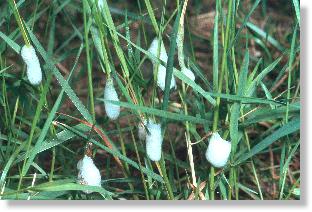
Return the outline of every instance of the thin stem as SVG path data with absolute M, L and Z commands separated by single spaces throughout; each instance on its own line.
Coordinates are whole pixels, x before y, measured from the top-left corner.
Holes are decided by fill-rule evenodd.
M 87 62 L 88 80 L 88 87 L 90 102 L 90 109 L 94 124 L 95 122 L 95 117 L 94 100 L 93 90 L 92 73 L 92 64 L 90 58 L 90 54 L 88 38 L 88 31 L 89 33 L 88 27 L 86 13 L 87 8 L 86 1 L 84 0 L 83 3 L 83 11 L 84 29 L 84 38 L 86 50 Z
M 165 165 L 165 162 L 163 157 L 162 155 L 160 162 L 155 162 L 157 166 L 160 170 L 162 176 L 165 182 L 165 185 L 166 187 L 169 200 L 174 200 L 174 196 L 172 190 L 171 185 L 167 176 Z
M 131 131 L 131 135 L 133 142 L 135 150 L 136 156 L 138 160 L 139 166 L 140 164 L 140 169 L 141 177 L 144 188 L 146 200 L 149 200 L 149 193 L 147 187 L 145 178 L 141 168 L 142 167 L 142 163 L 141 160 L 137 146 L 136 140 L 134 136 L 132 129 Z M 128 122 L 130 125 L 129 119 Z M 136 195 L 135 196 L 136 198 Z
M 229 0 L 228 12 L 227 17 L 226 27 L 225 40 L 224 44 L 222 60 L 221 71 L 218 85 L 219 85 L 218 89 L 218 93 L 221 93 L 222 91 L 223 84 L 222 82 L 224 78 L 224 75 L 227 64 L 227 49 L 229 41 L 231 20 L 232 15 L 232 10 L 233 0 Z M 214 112 L 213 127 L 213 131 L 214 133 L 217 129 L 219 117 L 220 95 L 216 100 L 216 104 Z
M 13 11 L 13 13 L 15 17 L 17 23 L 20 29 L 24 42 L 25 42 L 26 46 L 30 46 L 31 45 L 29 40 L 24 26 L 23 23 L 22 19 L 17 8 L 17 6 L 15 2 L 15 0 L 10 0 L 9 3 Z
M 210 192 L 210 200 L 214 200 L 214 176 L 215 174 L 214 167 L 211 167 L 210 170 L 210 178 L 209 182 Z

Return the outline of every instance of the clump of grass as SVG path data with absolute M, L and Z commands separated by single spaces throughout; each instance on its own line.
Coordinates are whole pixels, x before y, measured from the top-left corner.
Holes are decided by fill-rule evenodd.
M 234 200 L 251 199 L 300 199 L 300 85 L 299 2 L 294 0 L 292 4 L 280 5 L 281 9 L 267 10 L 275 7 L 268 1 L 243 2 L 234 0 L 205 2 L 197 1 L 166 1 L 162 3 L 146 0 L 131 4 L 126 1 L 117 3 L 104 0 L 54 1 L 49 2 L 37 0 L 15 2 L 11 0 L 0 4 L 0 60 L 0 199 L 145 199 L 149 200 L 168 199 Z M 32 48 L 36 66 L 42 70 L 42 79 L 31 80 L 29 75 L 32 65 L 23 61 L 23 47 Z M 86 171 L 80 164 L 77 171 L 77 163 L 82 157 L 88 164 Z M 214 142 L 217 135 L 224 148 Z M 263 17 L 270 17 L 269 22 Z

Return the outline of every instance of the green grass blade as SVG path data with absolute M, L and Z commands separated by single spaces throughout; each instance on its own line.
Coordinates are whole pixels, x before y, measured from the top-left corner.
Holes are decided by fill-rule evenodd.
M 230 44 L 228 49 L 230 50 L 236 42 L 241 32 L 246 26 L 247 22 L 252 14 L 254 12 L 258 5 L 261 1 L 262 0 L 256 0 L 252 6 L 252 7 L 249 12 L 245 17 L 239 29 L 238 29 L 236 34 L 234 38 L 231 42 L 231 44 Z
M 177 45 L 176 40 L 179 27 L 179 22 L 181 13 L 180 9 L 179 12 L 177 14 L 174 24 L 172 33 L 170 37 L 171 37 L 169 52 L 166 69 L 165 86 L 163 101 L 162 109 L 165 110 L 167 110 L 169 101 L 169 96 L 171 80 L 173 76 L 172 71 L 173 73 L 174 58 L 176 46 Z
M 110 199 L 114 195 L 113 193 L 108 191 L 101 187 L 95 186 L 82 185 L 77 183 L 72 182 L 72 180 L 60 180 L 56 181 L 44 183 L 43 183 L 33 187 L 29 187 L 28 189 L 32 191 L 74 191 L 72 190 L 81 191 L 87 190 L 89 191 L 96 192 L 100 193 L 104 195 Z
M 239 102 L 235 102 L 232 107 L 231 111 L 230 120 L 230 133 L 232 148 L 232 154 L 233 156 L 236 151 L 236 147 L 238 143 L 238 120 L 239 122 L 241 103 Z M 241 70 L 239 77 L 238 89 L 237 90 L 237 95 L 242 96 L 244 95 L 245 85 L 246 80 L 247 82 L 247 78 L 249 63 L 249 53 L 247 49 L 246 51 Z
M 247 22 L 246 26 L 257 34 L 263 39 L 266 40 L 275 47 L 282 52 L 286 49 L 279 43 L 279 42 L 266 32 L 264 31 L 254 24 L 250 22 Z
M 293 0 L 293 4 L 295 9 L 297 20 L 300 28 L 300 5 L 298 0 Z
M 282 58 L 283 57 L 279 57 L 259 73 L 256 78 L 252 81 L 246 90 L 246 96 L 250 97 L 251 96 L 252 96 L 256 88 L 261 82 L 267 74 L 271 72 L 280 62 Z
M 21 47 L 15 42 L 7 36 L 0 31 L 0 37 L 12 48 L 15 52 L 19 54 L 21 50 Z
M 291 72 L 292 74 L 292 66 L 295 56 L 295 50 L 297 30 L 298 25 L 296 24 L 293 34 L 292 38 L 291 47 L 289 58 L 288 65 L 288 76 L 287 93 L 287 108 L 285 116 L 285 121 L 288 122 L 288 115 L 289 107 L 288 107 L 290 99 L 290 90 L 292 78 Z
M 154 12 L 152 8 L 151 4 L 149 0 L 144 0 L 148 13 L 149 16 L 151 20 L 153 26 L 156 33 L 157 35 L 159 32 L 159 28 L 155 17 Z
M 292 149 L 286 161 L 285 162 L 284 167 L 283 165 L 282 175 L 280 176 L 282 180 L 282 185 L 281 187 L 279 199 L 281 200 L 283 198 L 285 185 L 286 177 L 289 169 L 289 165 L 291 161 L 291 160 L 295 154 L 300 144 L 300 141 L 298 141 Z
M 145 113 L 150 114 L 161 117 L 169 119 L 171 119 L 179 121 L 188 121 L 193 123 L 202 124 L 206 124 L 210 121 L 208 121 L 204 119 L 191 116 L 188 115 L 175 113 L 162 110 L 148 107 L 144 106 L 135 105 L 130 103 L 113 101 L 103 99 L 99 98 L 100 101 L 110 102 L 110 103 L 121 106 L 122 107 L 128 108 L 135 111 L 140 111 Z
M 218 67 L 219 63 L 218 56 L 218 36 L 218 24 L 219 14 L 218 10 L 216 10 L 216 14 L 215 16 L 214 23 L 213 46 L 213 90 L 214 92 L 218 92 L 218 87 L 219 87 L 218 83 L 219 77 L 218 78 L 219 72 Z M 217 8 L 217 4 L 216 7 Z
M 257 144 L 247 153 L 242 155 L 237 161 L 234 165 L 237 165 L 245 161 L 251 157 L 255 155 L 260 152 L 266 148 L 274 142 L 279 139 L 287 135 L 289 135 L 299 130 L 300 128 L 300 119 L 298 118 L 296 118 L 284 125 L 280 128 Z

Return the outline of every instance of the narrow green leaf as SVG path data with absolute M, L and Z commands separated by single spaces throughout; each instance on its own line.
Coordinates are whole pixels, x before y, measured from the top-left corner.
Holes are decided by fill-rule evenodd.
M 213 43 L 213 91 L 216 92 L 218 91 L 218 86 L 219 88 L 218 81 L 219 80 L 218 78 L 219 72 L 218 67 L 219 63 L 218 56 L 218 25 L 219 13 L 217 9 L 217 4 L 216 7 L 216 13 L 214 21 L 214 26 Z
M 300 28 L 300 8 L 299 1 L 297 0 L 293 0 L 293 4 L 295 9 L 297 20 Z
M 115 26 L 110 12 L 109 7 L 107 3 L 107 0 L 103 0 L 103 15 L 109 27 L 109 31 L 111 35 L 114 47 L 116 51 L 118 57 L 120 61 L 122 68 L 122 69 L 124 72 L 125 77 L 129 77 L 129 72 L 124 54 L 118 39 L 116 27 Z
M 235 102 L 232 107 L 231 111 L 230 120 L 230 134 L 232 146 L 232 155 L 234 155 L 236 151 L 236 147 L 238 143 L 238 120 L 239 122 L 241 103 L 239 102 Z M 249 52 L 250 51 L 246 50 L 242 66 L 240 73 L 239 78 L 237 93 L 238 96 L 242 96 L 244 95 L 245 85 L 247 78 L 249 63 Z
M 157 35 L 159 32 L 159 28 L 155 17 L 154 12 L 152 8 L 151 4 L 149 0 L 144 0 L 145 2 L 146 7 L 148 12 L 149 18 L 150 16 L 151 21 Z
M 254 12 L 258 5 L 261 1 L 262 0 L 256 0 L 252 6 L 249 12 L 245 17 L 239 29 L 238 29 L 236 34 L 234 38 L 231 42 L 231 43 L 228 48 L 230 50 L 236 42 L 241 32 L 246 26 L 247 22 L 252 14 Z
M 292 78 L 291 72 L 292 74 L 292 66 L 295 56 L 296 53 L 295 48 L 296 43 L 297 33 L 298 24 L 296 24 L 294 30 L 292 38 L 290 53 L 288 63 L 288 75 L 287 92 L 287 108 L 285 116 L 285 120 L 287 123 L 288 119 L 288 112 L 289 108 L 288 107 L 290 99 L 290 90 Z
M 174 58 L 176 46 L 177 45 L 176 40 L 179 27 L 179 22 L 181 13 L 180 8 L 179 10 L 176 17 L 171 35 L 171 40 L 170 45 L 169 52 L 166 69 L 165 86 L 162 109 L 166 111 L 168 106 L 169 100 L 169 95 L 171 82 L 173 69 Z
M 244 126 L 248 126 L 252 124 L 261 122 L 284 118 L 287 107 L 288 106 L 280 106 L 273 109 L 271 107 L 269 108 L 267 107 L 261 108 L 252 113 L 251 113 L 247 116 L 246 117 L 245 121 L 241 124 Z M 298 116 L 300 113 L 300 102 L 296 102 L 289 105 L 290 110 L 289 111 L 289 115 L 294 115 Z
M 246 89 L 245 93 L 247 97 L 248 97 L 252 96 L 254 92 L 257 87 L 268 73 L 269 73 L 278 65 L 282 58 L 282 56 L 278 58 L 269 65 L 258 74 L 257 76 L 250 84 Z
M 293 133 L 299 130 L 300 128 L 300 118 L 296 118 L 291 121 L 287 123 L 270 135 L 257 144 L 248 152 L 240 157 L 234 165 L 234 166 L 239 164 L 245 161 L 251 157 L 255 155 L 260 152 L 266 148 L 274 142 L 279 139 L 285 136 Z
M 280 193 L 280 195 L 279 199 L 281 200 L 283 197 L 285 184 L 286 182 L 286 178 L 291 160 L 295 154 L 300 144 L 300 139 L 292 149 L 283 167 L 282 174 L 280 177 L 282 180 L 282 185 Z
M 209 122 L 208 121 L 204 119 L 191 116 L 188 115 L 175 113 L 161 110 L 153 108 L 143 106 L 135 105 L 130 103 L 122 102 L 107 100 L 100 98 L 99 99 L 100 101 L 104 101 L 121 106 L 122 107 L 128 108 L 135 111 L 140 111 L 145 113 L 150 114 L 161 117 L 169 119 L 171 119 L 179 121 L 187 121 L 200 124 L 206 124 Z
M 266 32 L 264 31 L 254 24 L 250 22 L 247 22 L 247 27 L 256 33 L 261 37 L 262 37 L 262 39 L 266 40 L 275 47 L 279 50 L 283 52 L 285 48 L 275 39 L 270 35 Z
M 10 38 L 4 34 L 0 31 L 0 37 L 12 48 L 15 52 L 19 54 L 21 50 L 21 47 L 15 42 Z
M 93 186 L 83 185 L 77 183 L 71 182 L 74 180 L 60 180 L 56 181 L 44 183 L 43 183 L 33 187 L 29 187 L 28 190 L 35 191 L 58 191 L 75 190 L 82 191 L 86 190 L 94 192 L 98 192 L 104 195 L 110 199 L 114 195 L 113 193 L 108 191 L 101 187 L 97 186 Z

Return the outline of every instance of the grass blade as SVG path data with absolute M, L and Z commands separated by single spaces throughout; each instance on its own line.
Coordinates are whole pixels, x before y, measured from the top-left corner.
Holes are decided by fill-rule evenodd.
M 236 147 L 238 144 L 238 122 L 240 114 L 241 103 L 239 102 L 235 102 L 232 107 L 231 111 L 230 120 L 230 133 L 232 148 L 231 155 L 232 153 L 233 156 L 236 151 Z M 249 52 L 247 49 L 246 51 L 243 62 L 242 67 L 239 78 L 238 88 L 237 91 L 237 95 L 242 96 L 244 95 L 245 87 L 245 82 L 247 81 L 247 77 L 249 64 Z
M 289 135 L 299 130 L 300 128 L 300 119 L 298 118 L 296 118 L 284 125 L 280 128 L 270 135 L 268 136 L 256 145 L 247 153 L 241 156 L 234 165 L 235 166 L 245 161 L 251 157 L 255 155 L 260 152 L 266 148 L 274 142 L 279 139 L 287 135 Z

